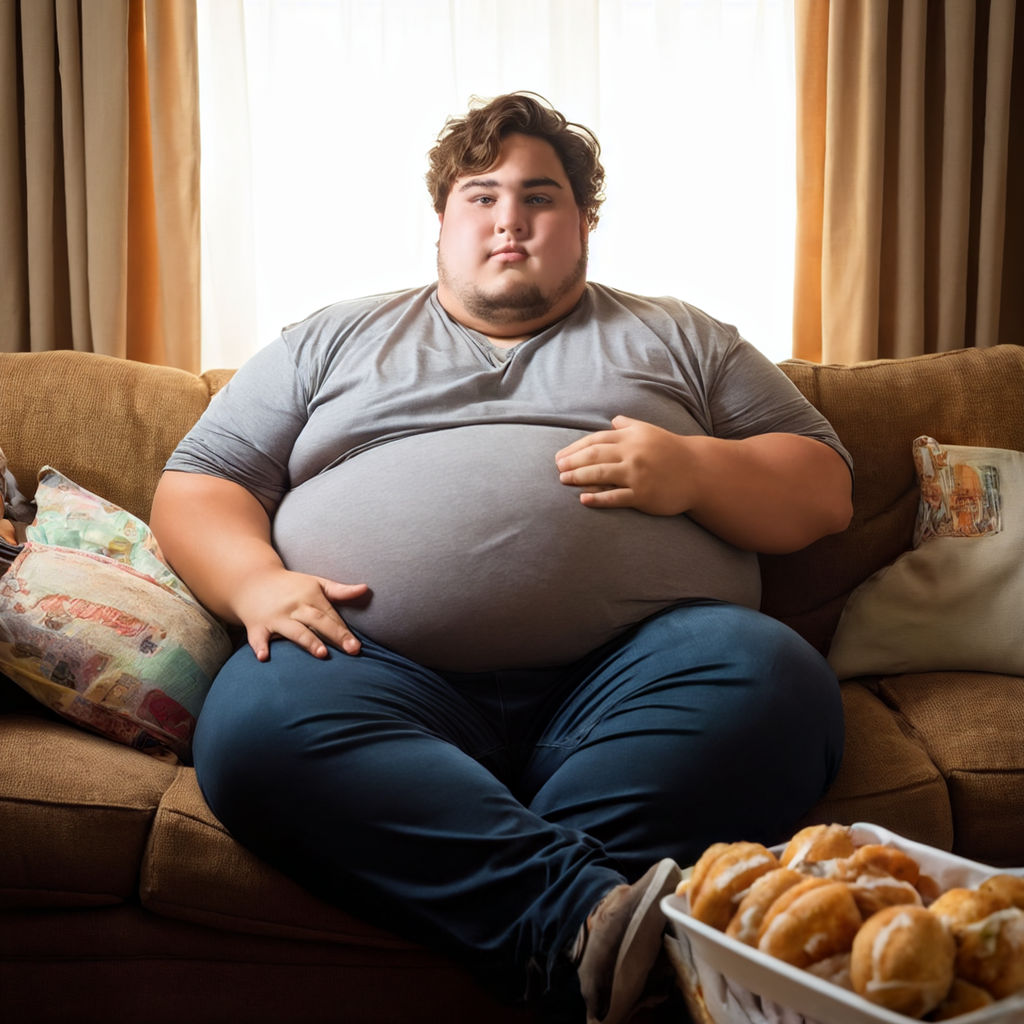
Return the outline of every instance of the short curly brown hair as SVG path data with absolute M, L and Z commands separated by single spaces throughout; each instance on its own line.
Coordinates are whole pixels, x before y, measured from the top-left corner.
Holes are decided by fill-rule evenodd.
M 469 112 L 463 117 L 449 117 L 429 155 L 429 168 L 426 179 L 436 213 L 443 214 L 451 187 L 457 178 L 487 170 L 498 161 L 502 140 L 511 132 L 543 138 L 556 150 L 570 183 L 577 205 L 583 211 L 590 229 L 597 225 L 599 205 L 603 202 L 604 170 L 600 162 L 600 146 L 595 135 L 584 126 L 570 122 L 547 101 L 536 93 L 521 91 L 500 96 L 486 102 L 474 96 Z

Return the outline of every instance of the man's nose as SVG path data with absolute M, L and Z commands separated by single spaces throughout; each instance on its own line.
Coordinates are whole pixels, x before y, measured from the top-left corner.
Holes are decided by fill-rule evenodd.
M 520 203 L 512 199 L 500 202 L 496 207 L 495 228 L 497 233 L 505 233 L 515 236 L 520 236 L 526 232 L 528 223 Z

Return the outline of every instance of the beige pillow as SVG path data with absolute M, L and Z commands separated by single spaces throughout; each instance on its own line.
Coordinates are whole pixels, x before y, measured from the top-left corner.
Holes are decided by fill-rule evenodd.
M 928 437 L 918 437 L 912 445 L 921 491 L 913 548 L 863 582 L 848 598 L 827 658 L 839 677 L 947 670 L 973 670 L 1024 676 L 1024 453 L 1000 449 L 944 445 Z

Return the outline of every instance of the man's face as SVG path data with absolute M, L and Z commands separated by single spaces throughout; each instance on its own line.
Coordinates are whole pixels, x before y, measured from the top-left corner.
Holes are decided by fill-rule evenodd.
M 458 321 L 493 338 L 515 340 L 534 333 L 568 313 L 578 302 L 586 283 L 587 225 L 556 151 L 548 142 L 533 136 L 512 133 L 504 140 L 497 164 L 482 173 L 463 176 L 454 181 L 443 211 L 438 246 L 438 298 L 445 310 Z

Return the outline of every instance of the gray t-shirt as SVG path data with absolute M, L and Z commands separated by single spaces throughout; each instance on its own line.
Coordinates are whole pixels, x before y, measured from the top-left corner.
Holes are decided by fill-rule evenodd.
M 781 371 L 729 327 L 677 299 L 639 297 L 592 283 L 571 315 L 499 357 L 485 338 L 452 320 L 437 301 L 436 286 L 338 303 L 289 328 L 238 371 L 169 460 L 168 469 L 207 473 L 236 481 L 257 496 L 272 517 L 274 542 L 287 567 L 348 583 L 367 582 L 373 594 L 365 606 L 344 606 L 341 614 L 352 627 L 421 664 L 456 671 L 551 666 L 577 659 L 641 620 L 683 599 L 711 598 L 757 607 L 761 584 L 756 556 L 729 545 L 685 516 L 657 517 L 629 509 L 591 509 L 580 504 L 578 489 L 560 484 L 553 456 L 559 449 L 622 414 L 683 434 L 739 438 L 769 432 L 792 432 L 820 439 L 849 459 L 832 429 Z

